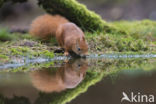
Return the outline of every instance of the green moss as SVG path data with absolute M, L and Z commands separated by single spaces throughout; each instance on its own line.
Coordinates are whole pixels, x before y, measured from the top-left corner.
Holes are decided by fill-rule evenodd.
M 12 55 L 22 55 L 22 51 L 21 53 L 18 49 L 14 48 L 11 48 L 10 50 Z
M 52 52 L 48 52 L 50 51 L 46 50 L 40 53 L 44 54 L 43 55 L 49 58 L 53 58 L 54 57 L 54 53 Z
M 119 30 L 125 30 L 126 34 L 122 34 L 106 33 L 100 32 L 92 33 L 86 32 L 85 35 L 88 42 L 90 46 L 89 45 L 91 53 L 95 53 L 95 52 L 99 53 L 116 52 L 136 52 L 140 53 L 141 52 L 156 52 L 156 47 L 155 43 L 156 39 L 155 33 L 156 34 L 155 28 L 156 26 L 156 22 L 148 20 L 143 20 L 145 21 L 136 21 L 132 22 L 126 21 L 114 22 L 110 24 L 117 26 Z
M 9 58 L 9 57 L 3 54 L 0 54 L 0 64 L 3 63 L 8 62 Z
M 30 35 L 28 34 L 12 33 L 9 33 L 9 30 L 5 28 L 1 29 L 0 30 L 0 42 L 13 41 L 17 41 L 22 39 L 26 39 L 38 41 Z
M 98 31 L 93 33 L 87 32 L 85 32 L 85 37 L 88 43 L 90 50 L 89 48 L 89 53 L 99 54 L 110 53 L 119 53 L 119 51 L 121 55 L 123 53 L 138 54 L 151 53 L 155 54 L 156 52 L 156 33 L 155 29 L 156 25 L 156 22 L 148 20 L 143 20 L 145 21 L 132 21 L 134 22 L 123 21 L 110 23 L 111 25 L 115 25 L 119 30 L 125 30 L 126 34 L 118 33 L 112 33 L 100 32 Z M 0 54 L 5 56 L 9 58 L 11 60 L 16 57 L 25 57 L 32 58 L 41 57 L 48 58 L 52 58 L 54 57 L 54 53 L 53 53 L 55 49 L 59 49 L 58 48 L 56 44 L 57 43 L 55 39 L 50 40 L 52 41 L 47 42 L 43 42 L 32 37 L 28 34 L 9 34 L 4 28 L 2 33 L 4 33 L 14 37 L 14 39 L 10 41 L 0 41 Z M 6 62 L 7 58 L 2 61 Z M 61 54 L 55 54 L 56 55 L 63 55 Z
M 147 52 L 145 51 L 149 51 L 153 52 L 152 51 L 150 47 L 151 43 L 142 39 L 140 39 L 136 40 L 136 39 L 130 36 L 117 36 L 110 34 L 106 34 L 102 33 L 104 34 L 90 36 L 86 36 L 86 38 L 90 46 L 90 51 L 93 52 L 102 53 L 102 52 L 106 53 L 111 51 L 118 52 L 130 52 L 128 51 L 134 52 L 138 52 L 142 51 Z
M 143 39 L 149 41 L 156 41 L 156 32 L 155 28 L 156 26 L 156 22 L 154 21 L 148 20 L 145 20 L 141 21 L 121 21 L 110 23 L 114 25 L 119 29 L 121 30 L 125 30 L 125 32 L 136 39 Z
M 54 57 L 54 53 L 49 51 L 50 50 L 45 50 L 43 49 L 39 50 L 39 48 L 36 52 L 36 48 L 34 51 L 32 48 L 28 47 L 20 47 L 16 48 L 11 48 L 10 50 L 12 55 L 28 56 L 30 58 L 32 56 L 37 57 L 41 56 L 40 57 L 44 56 L 42 57 L 53 58 Z
M 5 55 L 0 54 L 0 59 L 7 59 L 9 58 Z
M 47 46 L 48 45 L 42 43 L 39 41 L 35 40 L 35 42 L 32 38 L 32 40 L 22 39 L 20 39 L 24 37 L 18 37 L 18 41 L 12 41 L 2 42 L 0 45 L 0 54 L 4 56 L 5 57 L 9 57 L 7 58 L 11 61 L 8 62 L 11 62 L 17 59 L 19 59 L 24 61 L 23 58 L 27 58 L 32 59 L 40 57 L 45 58 L 53 58 L 55 56 L 53 52 L 55 50 L 53 50 Z M 5 58 L 2 63 L 3 63 L 7 60 Z
M 14 39 L 14 36 L 13 35 L 8 33 L 6 29 L 1 29 L 0 32 L 0 41 L 10 41 Z
M 108 33 L 115 32 L 125 32 L 123 31 L 117 30 L 116 28 L 107 23 L 103 20 L 102 19 L 99 15 L 94 12 L 87 9 L 85 5 L 79 3 L 75 0 L 45 0 L 47 1 L 43 0 L 39 0 L 39 4 L 49 13 L 54 14 L 59 14 L 65 17 L 70 20 L 70 21 L 75 23 L 84 30 L 87 31 L 93 31 L 91 32 L 99 31 L 110 32 Z

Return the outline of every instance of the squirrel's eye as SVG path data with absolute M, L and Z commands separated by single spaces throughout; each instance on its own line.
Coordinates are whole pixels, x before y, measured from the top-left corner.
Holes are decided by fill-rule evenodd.
M 78 52 L 79 51 L 82 49 L 78 48 Z
M 78 63 L 78 67 L 81 67 L 80 63 L 79 65 Z

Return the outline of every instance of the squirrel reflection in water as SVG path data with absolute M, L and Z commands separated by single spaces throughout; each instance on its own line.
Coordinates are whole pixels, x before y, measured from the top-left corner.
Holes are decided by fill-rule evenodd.
M 32 72 L 31 73 L 32 82 L 34 86 L 34 87 L 43 92 L 49 93 L 54 92 L 60 92 L 66 89 L 74 88 L 84 79 L 86 72 L 88 68 L 88 64 L 87 60 L 83 59 L 79 59 L 75 60 L 72 60 L 66 63 L 56 70 L 51 69 L 53 68 L 39 70 Z

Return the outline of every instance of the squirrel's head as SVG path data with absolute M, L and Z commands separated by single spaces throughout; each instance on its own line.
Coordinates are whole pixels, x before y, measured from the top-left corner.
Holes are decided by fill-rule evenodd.
M 72 50 L 78 55 L 82 56 L 80 57 L 84 57 L 84 56 L 88 55 L 88 46 L 87 42 L 86 42 L 84 37 L 80 38 L 79 37 L 76 41 L 76 45 L 74 45 Z
M 62 34 L 61 36 L 65 39 L 64 43 L 66 43 L 66 46 L 64 47 L 70 47 L 70 50 L 72 47 L 72 51 L 78 55 L 82 57 L 86 56 L 87 54 L 88 56 L 88 45 L 86 41 L 85 40 L 83 31 L 77 26 L 73 23 L 69 23 L 71 22 L 60 25 L 57 31 L 57 34 Z
M 69 61 L 69 62 L 64 65 L 64 72 L 63 81 L 67 89 L 68 88 L 74 88 L 81 83 L 84 78 L 85 78 L 86 72 L 88 68 L 88 63 L 87 59 L 81 58 L 77 59 L 75 59 L 74 61 L 74 59 Z

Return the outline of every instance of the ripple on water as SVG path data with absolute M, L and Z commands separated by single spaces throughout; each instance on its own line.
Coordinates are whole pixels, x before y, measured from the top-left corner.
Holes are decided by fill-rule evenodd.
M 36 58 L 34 59 L 22 58 L 20 62 L 15 60 L 11 63 L 6 64 L 2 65 L 0 65 L 0 69 L 16 68 L 19 67 L 26 65 L 38 63 L 42 63 L 52 61 L 58 61 L 71 59 L 71 57 L 59 56 L 57 57 L 55 57 L 51 59 L 47 58 Z M 104 59 L 102 58 L 110 59 L 114 59 L 129 58 L 156 58 L 156 54 L 144 54 L 140 55 L 138 54 L 133 55 L 129 54 L 121 54 L 123 55 L 119 54 L 104 54 L 100 55 L 96 54 L 92 54 L 86 57 L 86 58 L 90 59 L 94 58 L 92 59 Z

